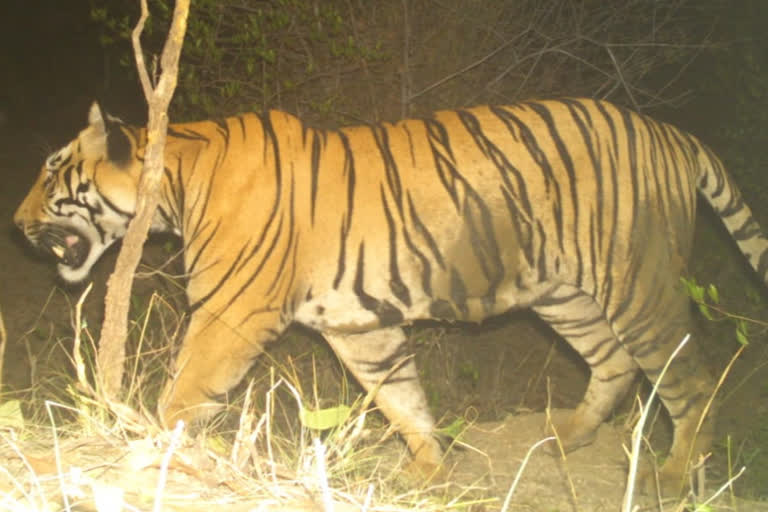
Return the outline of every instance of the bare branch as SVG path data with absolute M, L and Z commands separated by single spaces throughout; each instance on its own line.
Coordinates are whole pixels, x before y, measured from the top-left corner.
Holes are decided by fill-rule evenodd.
M 105 301 L 105 318 L 101 333 L 97 363 L 102 392 L 107 400 L 114 401 L 120 392 L 124 368 L 129 302 L 133 279 L 159 198 L 159 186 L 162 176 L 165 142 L 168 122 L 167 109 L 177 84 L 178 63 L 186 27 L 190 0 L 176 0 L 173 19 L 161 58 L 161 73 L 156 86 L 152 87 L 144 61 L 140 41 L 140 34 L 147 16 L 146 0 L 141 0 L 142 15 L 133 34 L 135 57 L 149 107 L 149 119 L 147 129 L 147 144 L 144 150 L 144 168 L 139 182 L 136 212 L 128 227 L 113 274 L 109 278 L 107 295 Z
M 147 6 L 146 0 L 141 0 L 141 15 L 132 33 L 132 42 L 138 73 L 145 97 L 148 98 L 152 90 L 151 82 L 149 77 L 141 48 L 140 36 L 143 31 L 149 14 Z

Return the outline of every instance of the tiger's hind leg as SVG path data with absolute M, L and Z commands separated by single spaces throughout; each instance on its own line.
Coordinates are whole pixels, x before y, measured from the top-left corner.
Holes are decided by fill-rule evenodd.
M 711 419 L 704 418 L 708 401 L 715 388 L 713 380 L 708 370 L 698 357 L 695 344 L 689 341 L 671 362 L 658 387 L 658 395 L 667 410 L 673 425 L 673 439 L 669 454 L 659 472 L 658 479 L 662 496 L 678 496 L 688 482 L 688 473 L 700 454 L 706 453 L 711 446 L 713 435 Z M 671 278 L 667 279 L 657 278 L 657 283 L 662 281 L 666 285 L 653 290 L 653 295 L 645 297 L 645 303 L 629 302 L 618 309 L 623 313 L 613 321 L 620 339 L 652 384 L 657 382 L 663 369 L 679 344 L 689 332 L 690 309 L 687 297 Z M 654 487 L 653 478 L 647 478 L 646 488 Z M 708 418 L 714 417 L 714 411 L 709 411 Z
M 438 470 L 444 454 L 434 434 L 434 420 L 429 410 L 424 390 L 420 384 L 414 359 L 406 353 L 406 338 L 401 328 L 386 328 L 364 333 L 343 335 L 322 333 L 339 358 L 368 392 L 380 387 L 375 396 L 375 402 L 386 417 L 397 429 L 406 442 L 413 457 L 412 468 L 418 477 L 432 478 Z
M 575 349 L 589 365 L 591 372 L 589 383 L 582 401 L 564 422 L 554 424 L 554 430 L 564 450 L 569 451 L 590 444 L 594 441 L 598 427 L 603 423 L 617 404 L 625 395 L 638 370 L 638 366 L 621 344 L 607 320 L 603 310 L 592 297 L 572 286 L 561 286 L 542 304 L 535 305 L 532 309 Z M 550 451 L 558 452 L 554 447 Z

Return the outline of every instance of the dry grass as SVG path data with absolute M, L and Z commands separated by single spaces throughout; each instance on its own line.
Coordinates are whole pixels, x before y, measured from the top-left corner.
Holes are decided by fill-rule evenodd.
M 403 473 L 408 460 L 404 448 L 395 441 L 392 428 L 370 428 L 371 394 L 351 404 L 342 421 L 321 432 L 294 420 L 286 429 L 287 417 L 296 418 L 295 412 L 320 408 L 315 378 L 310 392 L 301 389 L 295 368 L 272 369 L 264 392 L 250 381 L 241 399 L 230 407 L 228 418 L 238 418 L 233 426 L 220 424 L 189 430 L 180 424 L 172 433 L 161 429 L 153 418 L 153 397 L 162 382 L 174 340 L 178 340 L 185 318 L 175 313 L 175 306 L 154 294 L 145 304 L 146 310 L 134 323 L 133 349 L 138 354 L 130 366 L 125 403 L 109 402 L 100 394 L 90 356 L 94 348 L 81 312 L 84 297 L 74 306 L 73 363 L 75 374 L 57 400 L 44 400 L 45 418 L 26 422 L 18 409 L 0 410 L 0 510 L 95 510 L 99 512 L 125 510 L 203 510 L 226 505 L 227 510 L 366 511 L 418 511 L 489 509 L 513 510 L 516 487 L 527 479 L 523 462 L 503 501 L 483 498 L 473 487 L 454 484 L 424 486 Z M 709 498 L 698 508 L 689 499 L 655 510 L 725 510 L 722 506 L 712 506 Z M 713 494 L 713 498 L 728 490 L 741 471 Z M 630 489 L 623 511 L 636 510 Z M 633 466 L 639 459 L 639 446 L 635 446 L 629 458 Z M 638 431 L 647 421 L 648 401 Z M 37 398 L 46 394 L 38 389 Z
M 277 438 L 270 428 L 271 418 L 265 414 L 257 416 L 246 408 L 234 441 L 211 433 L 201 433 L 192 439 L 181 424 L 172 432 L 158 430 L 151 421 L 139 422 L 135 412 L 117 408 L 91 417 L 95 404 L 79 409 L 48 402 L 50 409 L 64 407 L 81 418 L 77 424 L 7 430 L 0 436 L 0 467 L 4 477 L 0 481 L 0 508 L 11 510 L 91 509 L 101 511 L 130 509 L 147 510 L 196 510 L 225 505 L 230 510 L 418 510 L 444 509 L 445 503 L 430 504 L 432 500 L 427 490 L 390 495 L 395 477 L 366 454 L 368 447 L 360 452 L 349 450 L 351 438 L 336 436 L 323 440 L 307 431 L 301 439 L 294 460 L 282 460 L 283 450 L 271 449 L 272 444 L 287 445 L 291 440 Z M 103 415 L 112 418 L 112 422 L 103 422 Z M 284 381 L 277 381 L 276 387 L 287 385 Z
M 239 421 L 233 433 L 194 427 L 191 432 L 181 423 L 171 432 L 161 430 L 144 401 L 148 387 L 158 387 L 157 367 L 167 355 L 146 340 L 149 310 L 137 327 L 139 338 L 135 343 L 139 354 L 148 354 L 153 363 L 133 363 L 127 395 L 130 404 L 106 400 L 95 383 L 100 379 L 83 353 L 92 342 L 82 318 L 82 304 L 88 289 L 75 306 L 73 363 L 77 379 L 66 388 L 66 400 L 45 400 L 46 426 L 24 421 L 19 408 L 3 419 L 0 432 L 0 510 L 206 510 L 216 506 L 226 506 L 228 510 L 374 510 L 443 510 L 466 505 L 459 490 L 453 494 L 459 498 L 444 498 L 446 485 L 421 488 L 402 474 L 406 458 L 383 454 L 381 447 L 392 442 L 392 429 L 373 433 L 364 425 L 372 396 L 353 404 L 346 420 L 323 433 L 300 426 L 296 436 L 283 437 L 275 427 L 276 418 L 283 414 L 277 394 L 293 397 L 297 409 L 306 409 L 308 401 L 289 380 L 272 371 L 270 386 L 264 397 L 264 412 L 258 412 L 252 382 L 239 405 Z M 169 337 L 175 337 L 182 317 L 176 318 Z M 152 299 L 147 308 L 157 308 L 160 301 Z

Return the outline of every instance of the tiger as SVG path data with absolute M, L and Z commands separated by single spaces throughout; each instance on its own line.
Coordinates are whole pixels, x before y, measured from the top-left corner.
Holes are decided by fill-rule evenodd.
M 711 206 L 760 278 L 767 281 L 768 241 L 717 155 L 693 135 L 618 105 L 595 99 L 564 98 L 443 110 L 418 118 L 329 129 L 314 129 L 294 115 L 277 110 L 168 126 L 159 203 L 150 229 L 181 237 L 190 319 L 171 376 L 160 393 L 158 413 L 165 425 L 206 419 L 221 408 L 221 398 L 243 378 L 257 356 L 293 322 L 318 331 L 366 391 L 376 390 L 376 405 L 406 441 L 416 468 L 439 469 L 445 455 L 402 327 L 422 318 L 472 323 L 519 308 L 531 308 L 581 355 L 592 371 L 582 402 L 553 428 L 566 451 L 588 445 L 640 370 L 657 389 L 674 427 L 673 442 L 659 476 L 665 492 L 678 490 L 696 453 L 706 453 L 712 442 L 714 409 L 703 422 L 715 384 L 692 343 L 685 345 L 661 378 L 663 368 L 689 328 L 689 300 L 679 284 L 691 251 L 698 192 Z M 109 115 L 95 101 L 88 112 L 88 126 L 73 140 L 49 156 L 13 219 L 33 245 L 56 258 L 59 276 L 72 284 L 83 280 L 104 251 L 123 236 L 136 211 L 138 186 L 147 144 L 147 130 Z

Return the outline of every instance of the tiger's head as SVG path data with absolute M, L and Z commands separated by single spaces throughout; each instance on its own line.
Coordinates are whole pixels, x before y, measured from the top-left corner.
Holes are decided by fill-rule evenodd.
M 53 255 L 58 261 L 58 272 L 65 281 L 78 282 L 86 278 L 94 264 L 107 248 L 124 235 L 128 224 L 135 212 L 138 182 L 143 162 L 136 156 L 136 130 L 110 115 L 106 115 L 95 101 L 91 106 L 88 119 L 89 125 L 73 140 L 47 158 L 34 185 L 14 215 L 14 222 L 35 247 Z

